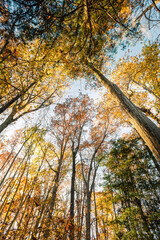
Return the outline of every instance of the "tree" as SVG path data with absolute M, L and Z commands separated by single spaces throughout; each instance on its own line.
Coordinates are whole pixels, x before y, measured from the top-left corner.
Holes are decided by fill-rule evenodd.
M 80 53 L 77 58 L 74 54 L 74 47 L 71 48 L 72 52 L 68 49 L 63 48 L 64 50 L 64 56 L 67 55 L 64 61 L 65 67 L 71 63 L 69 71 L 75 74 L 79 71 L 84 71 L 83 66 L 87 66 L 90 70 L 98 76 L 103 85 L 110 89 L 112 93 L 112 96 L 116 98 L 122 107 L 124 112 L 127 116 L 134 127 L 149 147 L 158 160 L 160 161 L 160 144 L 160 131 L 158 127 L 148 118 L 130 101 L 126 97 L 122 92 L 116 85 L 111 83 L 98 69 L 98 68 L 94 66 L 98 66 L 99 70 L 105 58 L 105 53 L 111 51 L 112 47 L 110 46 L 106 49 L 104 46 L 103 37 L 104 35 L 101 31 L 98 36 L 100 36 L 102 45 L 98 47 L 98 44 L 96 51 L 92 51 L 93 45 L 91 40 L 89 41 L 86 40 L 87 44 L 81 49 L 80 47 Z M 116 38 L 114 30 L 117 30 L 117 24 L 120 25 L 122 24 L 116 22 L 115 28 L 109 27 L 107 23 L 104 28 L 108 33 L 109 37 L 108 41 L 114 44 L 113 39 Z M 97 16 L 93 15 L 91 5 L 87 5 L 87 14 L 89 23 L 94 22 Z M 107 1 L 108 2 L 104 2 L 106 9 L 108 3 L 114 13 L 115 14 L 113 5 Z M 67 33 L 66 38 L 66 43 L 72 39 L 69 33 Z M 112 25 L 112 18 L 109 18 L 108 22 Z M 94 44 L 93 36 L 96 34 L 93 31 L 92 34 L 94 33 L 90 39 L 92 39 Z M 99 29 L 98 27 L 93 29 L 97 32 Z M 122 7 L 121 12 L 122 13 L 123 6 L 119 4 L 119 7 Z M 71 54 L 66 55 L 65 50 Z M 82 61 L 82 66 L 77 65 Z M 103 26 L 103 23 L 99 23 L 101 27 Z M 92 24 L 90 24 L 90 28 L 92 31 Z M 84 30 L 83 32 L 87 31 L 87 26 Z M 105 11 L 100 11 L 102 15 Z M 94 10 L 95 5 L 92 5 Z M 77 47 L 76 43 L 73 45 Z M 86 56 L 89 58 L 86 60 Z M 76 62 L 76 65 L 72 64 Z M 111 33 L 113 29 L 113 34 Z M 129 21 L 129 18 L 126 19 Z M 97 8 L 99 9 L 99 5 Z M 123 20 L 126 18 L 122 18 Z M 117 13 L 119 9 L 118 8 Z M 129 12 L 130 14 L 130 9 Z
M 70 134 L 70 139 L 72 158 L 72 169 L 71 186 L 71 190 L 70 211 L 70 240 L 74 239 L 75 235 L 74 227 L 75 217 L 75 190 L 76 170 L 76 160 L 82 140 L 83 133 L 86 126 L 91 120 L 92 116 L 93 109 L 92 108 L 92 102 L 89 98 L 89 97 L 84 95 L 77 98 L 72 99 L 66 102 L 67 107 L 66 112 L 70 113 L 68 126 L 68 130 Z
M 131 102 L 123 93 L 117 85 L 109 80 L 91 63 L 87 61 L 86 60 L 86 65 L 92 70 L 95 75 L 97 75 L 100 81 L 107 88 L 108 88 L 114 98 L 117 100 L 125 114 L 126 114 L 134 128 L 135 128 L 142 138 L 146 143 L 157 159 L 159 162 L 160 160 L 160 129 L 147 117 L 136 107 L 136 105 Z
M 64 170 L 66 162 L 68 156 L 65 150 L 65 141 L 60 143 L 56 137 L 56 132 L 53 138 L 54 144 L 45 140 L 46 131 L 35 126 L 31 129 L 29 129 L 25 132 L 23 137 L 24 143 L 15 147 L 15 143 L 19 144 L 15 137 L 14 142 L 14 152 L 8 152 L 7 161 L 8 165 L 7 167 L 5 154 L 1 155 L 2 165 L 4 173 L 1 183 L 1 203 L 0 208 L 2 236 L 14 239 L 19 239 L 27 237 L 32 239 L 41 238 L 45 234 L 48 221 L 48 215 L 52 217 L 53 209 L 55 205 L 58 188 L 65 175 L 65 170 Z M 53 223 L 48 229 L 50 234 L 54 232 L 56 223 Z M 61 147 L 62 149 L 62 153 L 59 152 Z M 57 140 L 56 150 L 55 148 L 56 140 Z M 64 138 L 66 142 L 68 138 Z M 60 122 L 58 126 L 60 127 Z M 9 143 L 7 147 L 9 148 Z
M 112 201 L 112 197 L 109 189 L 105 189 L 105 191 L 98 192 L 94 193 L 96 194 L 97 204 L 97 218 L 99 230 L 98 235 L 99 233 L 99 238 L 97 239 L 103 239 L 105 240 L 112 239 L 114 234 L 114 228 L 117 228 L 116 224 L 111 221 L 114 219 L 113 205 Z M 109 223 L 111 224 L 108 224 Z
M 147 1 L 143 0 L 145 1 L 140 1 L 138 2 L 138 6 L 136 10 L 138 10 L 138 14 L 136 14 L 136 16 L 135 21 L 142 22 L 145 20 L 148 24 L 148 28 L 149 30 L 155 28 L 153 27 L 158 26 L 159 22 L 159 0 L 156 1 L 154 0 Z M 140 9 L 140 13 L 139 11 Z
M 50 198 L 48 212 L 46 218 L 46 224 L 44 233 L 44 237 L 46 240 L 50 236 L 52 232 L 51 227 L 53 225 L 52 220 L 53 222 L 53 212 L 55 207 L 57 194 L 60 183 L 60 181 L 63 175 L 62 172 L 64 164 L 65 166 L 65 161 L 68 157 L 68 151 L 67 146 L 69 139 L 69 135 L 68 130 L 66 126 L 67 124 L 66 119 L 67 113 L 59 103 L 55 108 L 55 115 L 53 119 L 52 117 L 51 124 L 51 132 L 52 138 L 53 136 L 52 142 L 54 142 L 55 146 L 50 145 L 50 149 L 51 148 L 53 152 L 53 156 L 52 157 L 57 160 L 57 165 L 55 168 L 55 161 L 51 163 L 47 160 L 47 162 L 50 168 L 55 174 L 55 176 L 53 180 L 52 193 L 51 200 Z M 54 164 L 54 167 L 51 166 Z
M 18 151 L 12 155 L 8 154 L 8 159 L 11 158 L 11 163 L 9 167 L 5 167 L 7 171 L 6 172 L 2 182 L 1 189 L 1 213 L 0 211 L 1 217 L 1 236 L 3 240 L 4 234 L 6 238 L 10 238 L 14 239 L 25 235 L 21 228 L 23 226 L 28 226 L 30 232 L 31 228 L 30 223 L 34 220 L 37 213 L 37 210 L 35 205 L 35 201 L 38 201 L 39 197 L 35 198 L 33 195 L 39 192 L 40 188 L 39 187 L 39 176 L 42 170 L 42 165 L 43 165 L 46 152 L 39 154 L 39 158 L 35 159 L 34 166 L 32 163 L 32 169 L 30 166 L 31 160 L 31 156 L 36 146 L 36 141 L 32 141 L 36 135 L 38 141 L 42 136 L 36 134 L 36 128 L 32 129 L 33 130 L 24 142 Z M 22 148 L 24 149 L 25 146 L 27 151 L 22 153 Z M 32 142 L 32 148 L 29 141 Z M 21 152 L 21 156 L 19 156 L 20 150 Z
M 39 37 L 44 40 L 45 36 L 45 33 L 53 31 L 53 26 L 57 27 L 56 32 L 58 32 L 58 25 L 61 20 L 62 10 L 62 4 L 55 1 L 51 1 L 49 2 L 44 0 L 36 1 L 38 0 L 26 1 L 22 0 L 18 1 L 14 0 L 8 0 L 2 2 L 0 10 L 1 18 L 0 22 L 1 30 L 1 36 L 2 36 L 0 44 L 1 44 L 1 49 L 0 53 L 1 57 L 1 63 L 6 59 L 14 59 L 16 56 L 16 49 L 19 44 L 23 44 L 23 46 L 28 43 L 28 40 L 32 41 L 34 39 Z M 55 17 L 60 19 L 56 25 Z M 52 30 L 51 28 L 52 25 Z
M 91 226 L 90 228 L 91 220 L 91 198 L 93 191 L 95 183 L 96 175 L 99 165 L 100 162 L 102 158 L 103 151 L 105 138 L 107 137 L 106 129 L 103 129 L 102 132 L 98 132 L 99 126 L 94 127 L 96 128 L 91 129 L 91 131 L 93 135 L 91 135 L 91 142 L 84 142 L 85 146 L 81 148 L 81 152 L 80 155 L 81 159 L 82 171 L 83 180 L 85 185 L 86 197 L 86 240 L 89 240 L 91 236 L 90 232 Z
M 82 138 L 84 134 L 84 130 L 88 124 L 92 121 L 93 113 L 93 103 L 90 98 L 86 95 L 80 95 L 80 96 L 73 99 L 66 99 L 66 101 L 65 102 L 61 104 L 57 104 L 56 111 L 55 110 L 57 120 L 52 120 L 52 123 L 56 122 L 58 125 L 61 121 L 64 125 L 64 127 L 61 126 L 60 130 L 62 131 L 58 133 L 59 139 L 60 142 L 60 134 L 65 139 L 66 139 L 66 137 L 70 147 L 72 163 L 71 185 L 71 189 L 70 210 L 70 227 L 69 231 L 70 239 L 74 239 L 75 233 L 74 228 L 75 228 L 74 224 L 75 220 L 75 193 L 76 171 L 76 161 L 80 146 L 81 146 L 82 142 Z M 57 126 L 53 124 L 54 129 Z M 65 130 L 67 135 L 65 136 L 64 134 Z
M 157 197 L 158 190 L 157 185 L 158 181 L 159 181 L 155 175 L 154 167 L 147 148 L 140 144 L 140 142 L 136 143 L 138 139 L 134 139 L 126 141 L 122 139 L 118 139 L 120 140 L 113 142 L 113 147 L 110 152 L 107 158 L 108 174 L 106 174 L 107 191 L 113 191 L 113 198 L 116 205 L 116 209 L 115 222 L 118 226 L 115 234 L 121 239 L 126 239 L 131 237 L 138 239 L 157 239 L 159 228 L 156 222 L 156 218 L 152 217 L 157 215 L 158 211 L 157 205 L 159 204 L 159 200 Z M 155 206 L 155 201 L 157 202 Z
M 119 61 L 116 65 L 115 69 L 112 71 L 111 76 L 114 81 L 120 86 L 123 91 L 140 109 L 142 111 L 147 114 L 154 119 L 158 124 L 160 120 L 158 116 L 159 112 L 160 97 L 159 88 L 159 60 L 160 56 L 159 45 L 157 41 L 143 46 L 141 53 L 137 56 L 132 57 L 128 55 L 121 59 Z
M 86 227 L 85 231 L 86 237 L 85 235 L 86 240 L 90 239 L 91 237 L 91 212 L 92 206 L 91 201 L 95 186 L 95 182 L 97 174 L 98 169 L 101 162 L 102 161 L 104 152 L 107 146 L 107 138 L 114 132 L 114 128 L 109 124 L 109 118 L 108 120 L 108 124 L 106 124 L 106 119 L 104 120 L 103 112 L 97 108 L 95 119 L 89 129 L 87 138 L 80 147 L 80 155 L 81 163 L 82 175 L 85 189 L 86 201 Z M 96 230 L 97 238 L 98 236 L 98 231 Z
M 14 122 L 21 117 L 26 114 L 48 106 L 53 103 L 63 87 L 63 77 L 58 74 L 54 71 L 54 66 L 51 67 L 50 64 L 42 62 L 40 54 L 37 57 L 37 51 L 36 46 L 40 42 L 36 41 L 29 45 L 25 46 L 25 48 L 21 48 L 21 46 L 17 49 L 18 59 L 11 61 L 5 60 L 1 65 L 0 75 L 1 77 L 0 81 L 1 85 L 0 92 L 1 93 L 0 100 L 0 111 L 2 119 L 2 122 L 0 126 L 0 133 L 10 124 Z M 42 57 L 44 52 L 42 47 Z M 54 86 L 52 85 L 54 81 Z

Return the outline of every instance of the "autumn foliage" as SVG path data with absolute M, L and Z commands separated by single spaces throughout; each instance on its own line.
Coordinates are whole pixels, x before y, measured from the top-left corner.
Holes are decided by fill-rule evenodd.
M 160 200 L 159 196 L 160 150 L 160 90 L 159 67 L 160 63 L 159 36 L 149 41 L 145 33 L 155 33 L 159 23 L 160 5 L 160 0 L 96 0 L 65 0 L 61 1 L 45 0 L 5 0 L 0 3 L 0 155 L 0 240 L 61 240 L 88 240 L 92 239 L 101 240 L 158 240 L 160 232 L 159 223 L 159 208 Z M 114 63 L 115 52 L 128 48 L 124 56 Z M 142 49 L 137 53 L 132 53 L 129 48 L 136 43 L 139 48 L 141 43 Z M 100 95 L 98 100 L 94 99 L 93 89 Z M 72 83 L 81 86 L 76 93 Z M 83 93 L 84 88 L 92 89 L 90 94 Z

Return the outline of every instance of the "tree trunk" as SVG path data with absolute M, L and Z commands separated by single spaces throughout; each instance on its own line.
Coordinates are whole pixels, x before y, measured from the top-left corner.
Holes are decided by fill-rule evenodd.
M 83 224 L 84 216 L 85 202 L 85 193 L 82 200 L 82 208 L 81 213 L 80 226 L 80 230 L 79 235 L 77 239 L 80 240 L 82 239 L 82 232 Z
M 111 93 L 116 99 L 119 103 L 123 110 L 125 112 L 134 128 L 136 129 L 139 134 L 145 142 L 157 159 L 160 163 L 160 129 L 144 114 L 125 96 L 118 86 L 110 81 L 97 69 L 90 63 L 86 61 L 86 65 L 93 71 L 95 75 L 97 75 L 102 84 L 109 89 Z
M 104 220 L 103 205 L 101 211 L 102 209 L 102 229 L 104 236 L 105 239 L 103 240 L 108 240 L 108 234 L 109 236 L 108 232 L 108 228 L 107 225 Z M 107 221 L 108 219 L 108 214 L 107 216 Z
M 97 219 L 98 221 L 97 207 L 96 199 L 95 188 L 95 184 L 93 188 L 94 199 L 95 213 L 95 219 L 96 233 L 96 239 L 98 240 L 99 238 L 98 227 L 98 223 Z
M 59 161 L 58 167 L 56 173 L 56 175 L 54 181 L 54 185 L 52 191 L 52 197 L 49 210 L 48 216 L 47 219 L 48 217 L 46 224 L 46 230 L 44 232 L 44 239 L 48 239 L 48 238 L 50 234 L 50 226 L 52 223 L 52 212 L 53 212 L 56 200 L 57 193 L 59 184 L 60 174 L 62 163 L 63 158 L 60 158 Z
M 57 171 L 56 170 L 55 183 L 53 187 L 52 193 L 52 197 L 50 207 L 50 214 L 52 214 L 55 204 L 57 193 L 59 184 L 60 174 L 62 163 L 62 159 L 60 159 L 60 160 Z
M 75 177 L 76 171 L 75 164 L 76 154 L 73 150 L 72 155 L 72 172 L 71 187 L 71 194 L 70 209 L 70 230 L 69 237 L 70 235 L 70 240 L 74 240 L 74 199 L 75 183 Z
M 90 229 L 90 221 L 91 213 L 90 215 L 91 209 L 91 192 L 87 190 L 87 207 L 86 212 L 87 210 L 86 215 L 86 240 L 90 240 L 90 234 L 91 236 Z
M 14 119 L 13 118 L 16 113 L 15 114 L 13 110 L 12 112 L 0 126 L 0 134 L 6 127 L 7 129 L 8 125 L 12 123 L 13 121 L 14 123 Z

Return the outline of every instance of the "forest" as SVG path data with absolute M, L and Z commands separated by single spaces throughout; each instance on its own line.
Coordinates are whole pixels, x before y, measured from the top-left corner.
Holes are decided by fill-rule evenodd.
M 160 0 L 1 0 L 0 5 L 0 240 L 158 240 L 160 235 L 160 71 Z

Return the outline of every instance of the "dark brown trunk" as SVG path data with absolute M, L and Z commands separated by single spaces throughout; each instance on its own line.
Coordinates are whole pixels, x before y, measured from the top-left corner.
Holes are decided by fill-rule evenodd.
M 91 236 L 90 227 L 90 223 L 91 213 L 90 215 L 91 209 L 91 192 L 87 191 L 87 202 L 86 206 L 87 204 L 86 209 L 87 207 L 86 212 L 87 210 L 86 215 L 86 240 L 90 240 L 90 234 Z
M 6 127 L 7 129 L 8 125 L 12 123 L 13 121 L 14 123 L 14 117 L 16 113 L 16 112 L 13 111 L 6 119 L 0 126 L 0 134 Z

